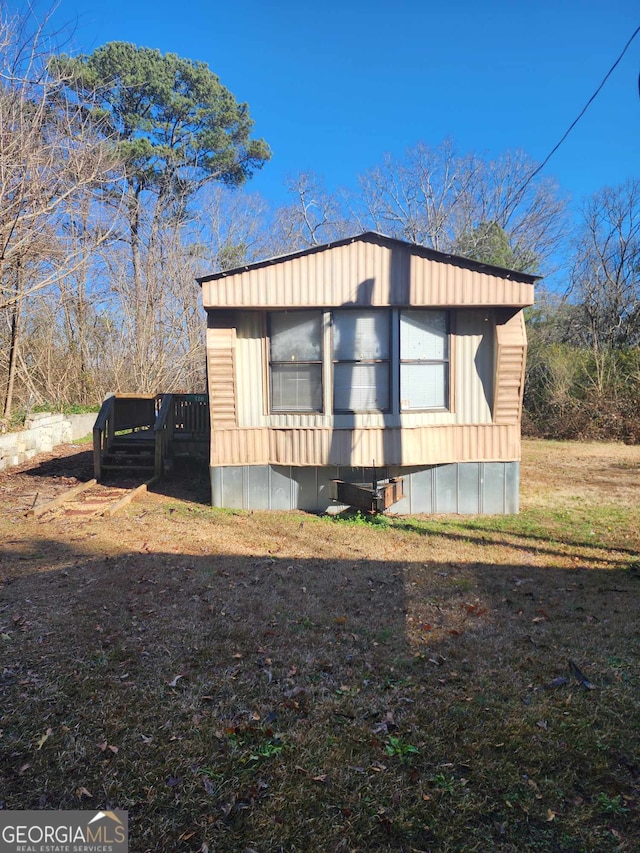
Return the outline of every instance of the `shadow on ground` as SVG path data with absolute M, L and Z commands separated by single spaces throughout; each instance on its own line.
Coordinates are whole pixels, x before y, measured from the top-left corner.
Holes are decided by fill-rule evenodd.
M 627 572 L 420 561 L 341 558 L 285 558 L 264 555 L 128 552 L 107 558 L 79 543 L 73 547 L 44 539 L 5 544 L 0 553 L 3 704 L 0 713 L 0 787 L 5 808 L 123 808 L 129 811 L 133 850 L 217 851 L 440 850 L 479 849 L 512 850 L 614 850 L 615 834 L 637 840 L 638 712 L 635 700 L 638 630 L 634 612 L 639 582 Z M 621 809 L 600 819 L 594 806 L 599 791 Z M 586 690 L 567 665 L 575 660 L 596 689 Z

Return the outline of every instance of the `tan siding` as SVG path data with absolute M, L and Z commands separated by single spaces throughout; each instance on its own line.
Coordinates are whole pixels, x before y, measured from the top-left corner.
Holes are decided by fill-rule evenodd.
M 520 459 L 520 433 L 518 424 L 503 425 L 484 424 L 428 427 L 403 430 L 381 429 L 347 430 L 315 429 L 217 429 L 212 432 L 211 465 L 273 464 L 308 466 L 339 465 L 370 466 L 375 459 L 376 466 L 395 465 L 427 465 L 458 461 L 511 461 Z
M 494 405 L 494 420 L 496 424 L 520 424 L 521 415 L 526 357 L 526 332 L 523 312 L 521 311 L 503 322 L 498 322 L 496 329 L 496 383 Z
M 339 429 L 397 427 L 410 428 L 431 425 L 490 423 L 492 419 L 494 360 L 493 334 L 494 326 L 492 311 L 472 309 L 455 313 L 455 343 L 452 349 L 454 412 L 406 412 L 402 414 L 359 413 L 351 415 L 305 414 L 267 414 L 268 406 L 265 398 L 267 378 L 267 358 L 263 335 L 266 327 L 264 313 L 251 311 L 237 312 L 236 361 L 237 425 L 244 428 L 269 426 L 273 428 L 335 428 Z M 325 386 L 330 404 L 331 356 L 325 358 Z
M 488 310 L 480 311 L 476 309 L 456 312 L 455 319 L 455 345 L 453 355 L 453 361 L 455 373 L 455 419 L 458 424 L 491 423 L 492 419 L 491 403 L 493 398 L 494 350 L 494 324 L 492 312 Z
M 253 269 L 237 272 L 221 278 L 203 283 L 203 299 L 205 307 L 220 308 L 328 307 L 346 304 L 441 306 L 487 306 L 496 305 L 525 306 L 533 303 L 533 285 L 448 263 L 422 257 L 412 252 L 411 247 L 392 247 L 367 240 L 357 240 L 351 244 L 331 247 L 319 252 L 303 255 Z
M 207 333 L 207 360 L 210 410 L 212 430 L 218 427 L 232 427 L 237 424 L 236 409 L 235 356 L 235 328 L 208 328 Z
M 237 314 L 236 361 L 238 424 L 241 428 L 265 424 L 264 414 L 267 409 L 265 397 L 266 390 L 267 372 L 264 367 L 265 355 L 265 345 L 264 336 L 266 332 L 265 318 L 262 312 L 254 312 L 244 311 Z

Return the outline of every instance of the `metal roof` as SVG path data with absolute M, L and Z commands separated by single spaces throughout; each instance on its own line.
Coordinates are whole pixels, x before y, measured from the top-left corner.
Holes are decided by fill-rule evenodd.
M 462 256 L 442 252 L 417 244 L 395 238 L 373 231 L 367 231 L 360 234 L 262 260 L 227 270 L 203 276 L 197 277 L 196 281 L 200 284 L 221 279 L 241 273 L 285 262 L 292 259 L 321 252 L 333 248 L 350 244 L 358 241 L 380 243 L 390 246 L 409 247 L 414 254 L 432 260 L 503 278 L 532 284 L 541 278 L 540 276 L 479 262 Z

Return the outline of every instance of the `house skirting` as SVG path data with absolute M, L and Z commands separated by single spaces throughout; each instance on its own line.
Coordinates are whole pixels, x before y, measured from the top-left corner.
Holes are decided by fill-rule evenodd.
M 392 467 L 376 470 L 376 477 L 404 477 L 404 498 L 389 509 L 388 513 L 407 514 L 455 513 L 464 514 L 510 514 L 519 512 L 519 461 L 507 462 L 469 462 L 413 467 Z M 212 503 L 214 507 L 255 510 L 284 510 L 299 509 L 314 512 L 323 512 L 338 505 L 330 499 L 330 481 L 336 479 L 352 482 L 372 481 L 373 470 L 356 467 L 307 467 L 264 465 L 210 467 Z

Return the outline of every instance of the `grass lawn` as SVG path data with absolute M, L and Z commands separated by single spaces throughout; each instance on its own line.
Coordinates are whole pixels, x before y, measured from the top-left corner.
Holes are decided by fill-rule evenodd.
M 640 631 L 640 447 L 525 441 L 520 515 L 503 517 L 317 517 L 306 514 L 216 511 L 195 501 L 151 494 L 112 519 L 77 519 L 61 515 L 42 521 L 22 517 L 39 472 L 0 477 L 0 807 L 7 809 L 128 809 L 131 853 L 245 853 L 369 851 L 547 851 L 608 853 L 640 850 Z

